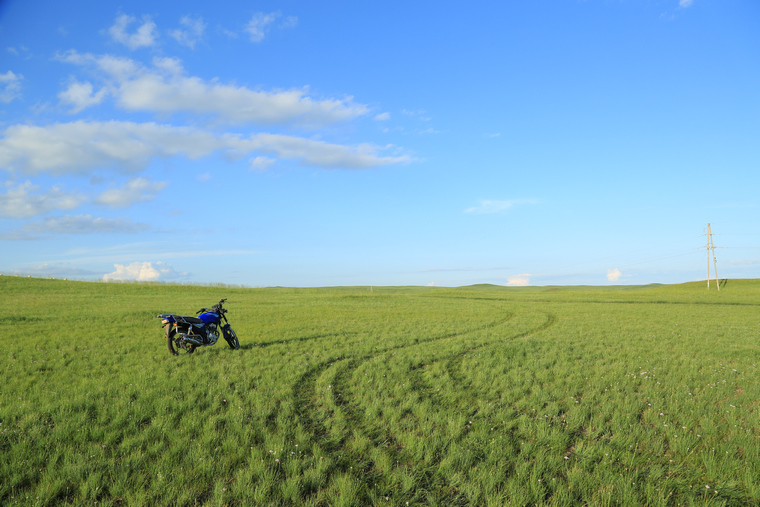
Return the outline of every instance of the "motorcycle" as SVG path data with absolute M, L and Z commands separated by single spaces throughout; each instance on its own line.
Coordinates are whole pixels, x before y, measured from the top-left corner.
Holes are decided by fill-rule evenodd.
M 192 354 L 199 346 L 211 346 L 217 343 L 219 336 L 217 327 L 221 325 L 221 333 L 231 349 L 239 349 L 240 345 L 236 334 L 227 320 L 226 316 L 227 310 L 223 308 L 223 303 L 228 299 L 220 299 L 218 303 L 211 308 L 203 308 L 196 313 L 199 317 L 184 316 L 172 314 L 161 314 L 156 317 L 162 319 L 161 323 L 164 328 L 169 352 L 174 355 L 182 353 Z M 226 324 L 220 325 L 223 319 Z

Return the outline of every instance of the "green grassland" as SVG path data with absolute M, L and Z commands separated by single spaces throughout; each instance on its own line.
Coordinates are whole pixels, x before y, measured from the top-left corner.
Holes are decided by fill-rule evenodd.
M 728 280 L 708 291 L 704 283 L 638 287 L 534 287 L 257 289 L 129 283 L 93 283 L 6 277 L 0 279 L 0 505 L 14 505 L 716 505 L 760 505 L 760 342 L 760 280 Z M 224 341 L 182 357 L 169 356 L 157 313 L 188 314 L 228 297 L 229 320 L 240 338 L 241 350 L 230 350 Z

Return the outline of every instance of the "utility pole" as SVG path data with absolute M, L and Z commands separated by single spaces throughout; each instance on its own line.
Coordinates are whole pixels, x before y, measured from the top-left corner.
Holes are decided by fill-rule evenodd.
M 718 291 L 720 291 L 720 287 L 717 270 L 717 263 L 715 255 L 715 247 L 712 235 L 710 223 L 707 223 L 707 247 L 706 245 L 707 252 L 707 285 L 708 291 L 710 286 L 710 257 L 712 252 L 713 264 L 715 273 L 716 283 Z

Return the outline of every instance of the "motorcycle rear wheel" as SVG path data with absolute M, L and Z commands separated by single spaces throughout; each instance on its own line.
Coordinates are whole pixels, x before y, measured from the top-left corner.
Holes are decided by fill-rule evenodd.
M 169 352 L 173 355 L 188 354 L 192 354 L 195 350 L 196 346 L 192 344 L 184 342 L 181 338 L 176 337 L 177 332 L 173 327 L 169 329 L 167 336 L 167 345 Z

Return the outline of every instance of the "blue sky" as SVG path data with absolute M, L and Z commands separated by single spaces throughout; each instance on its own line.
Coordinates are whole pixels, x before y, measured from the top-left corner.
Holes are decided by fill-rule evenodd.
M 760 276 L 759 186 L 760 134 L 760 4 L 754 0 L 606 0 L 526 2 L 128 2 L 38 2 L 7 0 L 0 3 L 0 273 L 93 280 L 147 280 L 273 286 L 393 285 L 529 285 L 678 283 L 706 278 L 705 228 L 711 222 L 720 277 L 753 278 Z

